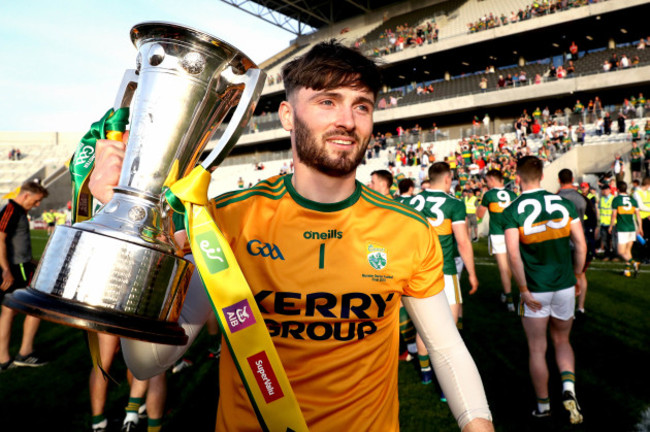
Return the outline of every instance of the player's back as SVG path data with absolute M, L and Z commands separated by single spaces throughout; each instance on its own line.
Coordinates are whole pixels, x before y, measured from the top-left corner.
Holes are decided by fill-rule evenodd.
M 422 213 L 427 219 L 438 235 L 443 252 L 444 260 L 444 266 L 443 270 L 445 274 L 457 274 L 454 258 L 458 256 L 457 244 L 453 232 L 452 226 L 454 223 L 465 222 L 466 214 L 465 205 L 461 201 L 443 191 L 428 189 L 421 192 L 410 200 L 409 205 Z
M 570 242 L 571 230 L 571 223 L 579 217 L 574 205 L 570 201 L 541 189 L 536 189 L 524 192 L 504 210 L 504 229 L 516 228 L 519 232 L 520 250 L 526 273 L 526 278 L 531 291 L 542 292 L 564 289 L 574 285 L 576 281 L 573 271 Z

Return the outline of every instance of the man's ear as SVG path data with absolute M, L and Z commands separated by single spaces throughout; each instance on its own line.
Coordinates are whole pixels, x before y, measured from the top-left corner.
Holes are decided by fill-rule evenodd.
M 287 101 L 282 101 L 279 107 L 279 117 L 281 121 L 283 128 L 287 131 L 292 131 L 294 127 L 294 111 L 292 105 Z

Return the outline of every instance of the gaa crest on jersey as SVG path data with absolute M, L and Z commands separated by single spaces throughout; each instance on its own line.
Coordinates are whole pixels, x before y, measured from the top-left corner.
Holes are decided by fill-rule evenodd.
M 367 246 L 367 256 L 368 262 L 373 269 L 377 270 L 381 270 L 385 268 L 387 264 L 387 252 L 386 248 L 374 243 L 369 243 Z

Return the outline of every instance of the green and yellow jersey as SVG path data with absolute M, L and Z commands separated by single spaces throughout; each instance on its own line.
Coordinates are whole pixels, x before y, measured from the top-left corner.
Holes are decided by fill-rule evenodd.
M 487 208 L 489 212 L 489 235 L 504 235 L 503 222 L 503 212 L 517 196 L 513 191 L 507 190 L 504 188 L 494 188 L 486 192 L 481 201 L 481 205 Z
M 527 284 L 530 291 L 535 292 L 550 292 L 565 289 L 575 285 L 576 279 L 573 271 L 570 241 L 571 223 L 580 223 L 575 206 L 570 201 L 541 189 L 537 189 L 524 192 L 509 205 L 503 212 L 504 229 L 518 228 L 520 241 L 520 250 L 525 272 Z
M 635 221 L 635 212 L 638 207 L 637 201 L 632 197 L 626 194 L 619 194 L 614 199 L 612 203 L 612 209 L 617 212 L 616 219 L 616 227 L 619 232 L 636 232 Z
M 443 256 L 437 235 L 424 216 L 413 209 L 381 195 L 357 182 L 355 192 L 345 201 L 329 204 L 316 203 L 298 195 L 291 182 L 292 174 L 264 180 L 250 189 L 224 194 L 211 201 L 211 213 L 230 244 L 255 297 L 303 413 L 311 431 L 368 430 L 380 425 L 383 430 L 395 431 L 399 430 L 397 381 L 400 297 L 404 295 L 421 298 L 433 296 L 443 289 Z M 259 429 L 255 414 L 229 351 L 224 350 L 220 362 L 220 394 L 216 430 L 254 431 Z
M 454 258 L 459 256 L 456 242 L 452 228 L 452 224 L 459 223 L 465 223 L 466 215 L 466 210 L 463 202 L 441 191 L 427 189 L 414 197 L 409 204 L 425 216 L 438 235 L 441 246 L 444 259 L 443 273 L 447 275 L 453 275 L 457 274 Z

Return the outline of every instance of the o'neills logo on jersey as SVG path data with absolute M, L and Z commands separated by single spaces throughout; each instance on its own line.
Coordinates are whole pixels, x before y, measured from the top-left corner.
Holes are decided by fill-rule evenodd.
M 341 239 L 343 235 L 342 232 L 335 229 L 331 229 L 326 232 L 306 231 L 302 234 L 305 239 L 328 240 L 326 239 Z
M 242 330 L 256 323 L 256 319 L 252 313 L 249 302 L 245 299 L 235 304 L 222 309 L 223 313 L 232 334 L 233 333 Z
M 381 270 L 385 268 L 387 264 L 387 255 L 386 248 L 380 246 L 376 244 L 367 244 L 367 258 L 370 266 L 376 270 Z
M 265 352 L 262 351 L 252 356 L 247 358 L 247 360 L 255 376 L 257 382 L 266 402 L 269 403 L 281 398 L 284 396 L 282 390 L 279 385 L 278 381 Z

